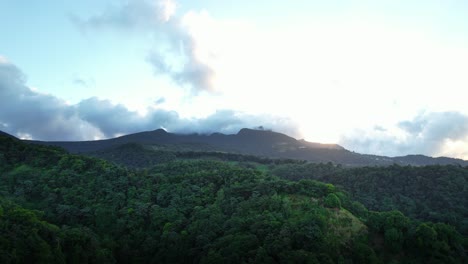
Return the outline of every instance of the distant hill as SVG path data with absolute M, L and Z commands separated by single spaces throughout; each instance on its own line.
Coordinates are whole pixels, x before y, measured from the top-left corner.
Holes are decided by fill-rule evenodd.
M 136 143 L 147 146 L 154 146 L 156 150 L 193 151 L 210 151 L 225 152 L 276 158 L 296 159 L 319 163 L 325 163 L 330 162 L 347 166 L 384 166 L 393 164 L 418 166 L 439 164 L 443 165 L 456 164 L 463 166 L 468 166 L 468 161 L 446 157 L 434 158 L 421 155 L 413 155 L 398 157 L 391 157 L 361 154 L 350 151 L 337 144 L 323 144 L 310 142 L 303 140 L 297 140 L 284 134 L 271 131 L 249 129 L 243 128 L 236 134 L 228 134 L 214 133 L 209 135 L 197 134 L 178 134 L 170 133 L 162 129 L 152 131 L 142 132 L 104 140 L 71 142 L 59 141 L 28 141 L 37 144 L 59 146 L 73 153 L 87 153 L 99 151 L 129 143 Z

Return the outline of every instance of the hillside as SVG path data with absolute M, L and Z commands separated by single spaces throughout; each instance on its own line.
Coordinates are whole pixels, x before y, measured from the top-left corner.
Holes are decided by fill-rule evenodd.
M 373 167 L 351 168 L 347 169 L 329 164 L 284 164 L 272 167 L 272 173 L 282 178 L 296 181 L 306 179 L 316 180 L 333 184 L 341 188 L 350 194 L 352 198 L 363 204 L 368 208 L 372 210 L 382 211 L 399 210 L 411 217 L 423 221 L 431 221 L 448 223 L 456 227 L 463 234 L 468 235 L 468 167 L 462 167 L 454 165 L 435 165 L 415 167 L 394 165 L 386 167 Z
M 130 170 L 99 159 L 69 154 L 60 149 L 25 143 L 14 138 L 0 136 L 0 259 L 2 263 L 23 263 L 27 262 L 50 263 L 239 263 L 384 263 L 392 262 L 415 263 L 465 263 L 466 240 L 452 227 L 445 224 L 415 221 L 396 211 L 384 212 L 369 211 L 333 185 L 311 180 L 289 181 L 259 170 L 246 168 L 226 162 L 203 160 L 178 160 L 166 162 L 145 170 Z
M 282 178 L 295 181 L 306 179 L 312 179 L 334 184 L 351 194 L 354 199 L 362 203 L 370 209 L 380 211 L 399 210 L 412 217 L 419 220 L 449 223 L 455 227 L 464 234 L 468 234 L 468 192 L 468 168 L 454 165 L 402 166 L 398 165 L 371 167 L 346 167 L 329 163 L 325 164 L 318 164 L 290 159 L 274 159 L 242 154 L 201 151 L 196 152 L 180 149 L 176 151 L 166 151 L 161 147 L 156 150 L 140 145 L 131 143 L 88 154 L 97 157 L 102 158 L 117 164 L 133 168 L 148 168 L 168 161 L 181 160 L 213 160 L 234 163 L 247 168 L 259 168 Z
M 457 164 L 468 167 L 468 161 L 450 158 L 435 158 L 419 155 L 412 155 L 400 157 L 390 157 L 360 154 L 345 149 L 339 145 L 314 143 L 296 139 L 280 133 L 270 131 L 247 129 L 243 128 L 237 134 L 227 135 L 216 133 L 209 135 L 192 134 L 188 135 L 169 133 L 162 129 L 132 134 L 105 140 L 74 142 L 59 142 L 29 141 L 37 144 L 59 146 L 73 153 L 90 153 L 129 143 L 136 143 L 148 146 L 155 145 L 158 149 L 169 150 L 200 151 L 212 151 L 225 152 L 276 158 L 305 160 L 316 163 L 325 163 L 330 162 L 347 166 L 386 166 L 394 164 L 419 166 L 441 164 L 439 165 Z

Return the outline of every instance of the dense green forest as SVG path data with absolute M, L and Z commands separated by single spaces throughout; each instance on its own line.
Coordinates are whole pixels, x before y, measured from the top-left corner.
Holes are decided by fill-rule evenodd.
M 468 235 L 468 168 L 455 165 L 436 165 L 417 167 L 396 165 L 385 167 L 367 167 L 347 169 L 331 164 L 290 164 L 273 167 L 273 174 L 291 180 L 312 179 L 330 183 L 341 187 L 349 193 L 352 199 L 359 201 L 369 209 L 379 211 L 400 210 L 407 216 L 425 221 L 442 222 L 455 226 L 463 235 Z
M 216 153 L 194 154 L 173 153 L 166 158 L 155 161 L 150 159 L 135 167 L 146 167 L 137 169 L 96 158 L 69 154 L 61 149 L 27 144 L 12 138 L 0 136 L 0 263 L 255 263 L 466 263 L 467 238 L 450 225 L 418 220 L 420 216 L 409 213 L 410 218 L 396 210 L 398 201 L 388 194 L 388 198 L 381 202 L 378 192 L 386 195 L 399 186 L 408 185 L 413 175 L 439 175 L 440 181 L 436 195 L 445 195 L 451 210 L 460 207 L 461 211 L 454 211 L 455 217 L 463 217 L 466 207 L 466 190 L 460 178 L 466 180 L 465 169 L 448 167 L 428 167 L 420 172 L 418 168 L 394 167 L 388 168 L 388 175 L 395 175 L 399 169 L 408 179 L 406 184 L 395 183 L 395 187 L 381 186 L 381 190 L 363 183 L 355 183 L 355 189 L 349 187 L 344 179 L 335 182 L 342 187 L 320 181 L 332 182 L 333 178 L 347 177 L 356 182 L 361 178 L 379 180 L 369 176 L 374 168 L 363 168 L 349 171 L 330 164 L 307 169 L 308 164 L 282 162 L 263 160 L 243 160 Z M 407 197 L 414 200 L 423 192 L 427 200 L 438 199 L 431 196 L 435 186 L 427 186 L 421 190 L 414 190 L 410 184 Z M 368 204 L 365 199 L 374 199 L 376 204 Z M 386 211 L 368 211 L 363 204 L 374 210 Z
M 418 167 L 397 165 L 382 167 L 360 167 L 348 168 L 330 163 L 322 164 L 309 163 L 300 160 L 286 159 L 274 159 L 263 157 L 211 151 L 182 151 L 178 148 L 161 146 L 153 147 L 144 146 L 139 144 L 127 144 L 90 154 L 96 157 L 103 158 L 114 163 L 134 168 L 147 168 L 163 162 L 181 159 L 203 159 L 233 162 L 242 167 L 255 168 L 268 171 L 281 178 L 295 181 L 303 179 L 311 179 L 334 184 L 338 186 L 350 194 L 352 199 L 360 202 L 371 210 L 381 211 L 400 210 L 407 216 L 423 221 L 442 222 L 455 226 L 463 235 L 468 235 L 468 167 L 463 167 L 456 165 L 435 165 Z
M 127 143 L 121 145 L 112 147 L 99 151 L 84 153 L 86 155 L 103 159 L 119 165 L 123 165 L 130 168 L 148 168 L 165 162 L 183 159 L 196 159 L 213 160 L 233 162 L 241 162 L 243 166 L 251 162 L 254 166 L 259 164 L 268 165 L 291 164 L 305 164 L 307 161 L 292 159 L 278 159 L 259 156 L 225 152 L 200 150 L 194 151 L 192 147 L 184 150 L 184 145 L 181 146 L 172 144 L 170 145 L 145 145 L 133 143 Z

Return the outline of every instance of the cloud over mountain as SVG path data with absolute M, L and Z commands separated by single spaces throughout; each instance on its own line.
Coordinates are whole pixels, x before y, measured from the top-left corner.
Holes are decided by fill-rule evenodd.
M 0 62 L 0 129 L 19 137 L 46 140 L 88 140 L 113 137 L 118 135 L 160 128 L 164 128 L 171 132 L 188 133 L 210 133 L 214 132 L 233 133 L 244 127 L 256 127 L 261 125 L 268 128 L 295 136 L 300 136 L 297 129 L 297 124 L 287 118 L 281 118 L 265 115 L 251 115 L 229 110 L 221 110 L 203 118 L 183 118 L 177 112 L 163 109 L 148 108 L 146 114 L 142 115 L 137 112 L 127 109 L 124 105 L 114 104 L 108 100 L 92 97 L 73 105 L 67 103 L 63 100 L 52 95 L 44 94 L 33 90 L 26 85 L 26 80 L 21 70 L 5 59 L 1 57 Z

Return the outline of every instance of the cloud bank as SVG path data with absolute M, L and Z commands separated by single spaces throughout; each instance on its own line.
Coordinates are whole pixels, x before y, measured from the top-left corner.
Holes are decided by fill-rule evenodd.
M 114 104 L 110 101 L 93 97 L 72 105 L 68 104 L 62 99 L 30 89 L 26 84 L 26 78 L 19 68 L 9 62 L 4 58 L 0 57 L 0 130 L 7 132 L 22 138 L 42 140 L 89 140 L 113 137 L 124 134 L 164 128 L 171 132 L 182 133 L 210 133 L 214 132 L 235 133 L 240 129 L 246 127 L 251 128 L 261 126 L 294 136 L 300 137 L 297 126 L 291 119 L 264 115 L 251 115 L 230 110 L 221 110 L 204 118 L 182 118 L 177 112 L 163 109 L 148 108 L 147 114 L 143 115 L 128 109 L 122 104 Z
M 156 36 L 158 43 L 148 54 L 146 60 L 153 67 L 155 75 L 167 75 L 179 85 L 183 86 L 187 85 L 195 94 L 202 91 L 209 92 L 215 92 L 215 87 L 213 83 L 216 73 L 213 67 L 200 54 L 200 46 L 190 29 L 190 25 L 184 22 L 184 16 L 178 16 L 176 13 L 177 4 L 171 0 L 160 0 L 156 1 L 138 0 L 132 0 L 117 6 L 112 6 L 102 13 L 83 19 L 76 16 L 72 16 L 72 20 L 81 30 L 86 32 L 106 29 L 123 31 L 127 30 L 136 31 L 140 30 L 154 34 Z
M 422 113 L 410 120 L 400 122 L 393 128 L 387 129 L 378 126 L 369 131 L 357 130 L 343 137 L 340 143 L 348 148 L 359 152 L 394 156 L 410 154 L 422 154 L 434 156 L 439 156 L 448 155 L 468 159 L 468 116 L 461 113 L 453 112 L 432 112 Z

